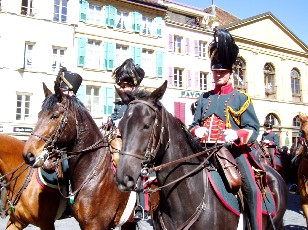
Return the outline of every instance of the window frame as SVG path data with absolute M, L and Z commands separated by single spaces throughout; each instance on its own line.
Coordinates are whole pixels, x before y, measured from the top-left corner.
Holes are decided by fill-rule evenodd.
M 33 4 L 33 0 L 22 0 L 21 3 L 21 15 L 24 15 L 33 16 L 33 11 L 34 9 Z
M 91 69 L 102 69 L 104 64 L 103 52 L 103 42 L 98 40 L 92 39 L 87 39 L 86 44 L 86 50 L 85 63 L 85 67 Z
M 129 14 L 130 16 L 129 12 L 128 12 L 121 10 L 117 10 L 116 19 L 116 24 L 115 28 L 123 30 L 128 30 L 129 28 L 130 21 L 129 18 Z M 120 21 L 121 19 L 121 23 Z
M 17 121 L 29 121 L 30 119 L 31 100 L 32 93 L 27 93 L 17 92 L 16 95 L 16 102 L 15 119 Z M 20 118 L 18 120 L 18 114 L 20 114 Z M 18 103 L 20 100 L 20 105 L 18 105 Z M 16 111 L 19 109 L 20 109 L 20 112 Z M 26 97 L 30 97 L 28 99 L 28 101 Z M 21 99 L 17 98 L 20 97 L 21 97 Z M 28 105 L 25 104 L 29 103 L 28 104 Z
M 247 89 L 246 72 L 246 63 L 243 58 L 239 57 L 236 60 L 236 61 L 233 68 L 233 72 L 234 78 L 233 76 L 234 86 L 236 89 L 245 90 Z M 240 84 L 240 80 L 242 80 L 243 84 Z M 239 75 L 238 77 L 238 73 L 240 73 Z
M 103 7 L 98 5 L 93 4 L 89 4 L 88 9 L 87 16 L 87 20 L 86 18 L 87 23 L 92 24 L 98 25 L 102 25 L 104 20 L 103 19 Z
M 93 117 L 102 116 L 101 101 L 101 88 L 100 86 L 90 85 L 85 85 L 85 97 L 84 104 L 87 109 Z M 88 94 L 88 90 L 90 89 L 90 94 Z M 94 95 L 97 91 L 98 95 Z
M 68 7 L 67 6 L 68 0 L 54 0 L 54 8 L 53 17 L 53 21 L 61 23 L 66 23 L 67 21 L 67 11 Z M 56 9 L 58 9 L 58 12 L 56 12 Z
M 33 69 L 33 63 L 34 51 L 35 43 L 33 42 L 27 42 L 25 43 L 24 56 L 24 69 L 29 70 L 29 69 Z M 31 64 L 28 64 L 28 60 L 30 56 L 31 62 Z M 30 52 L 29 46 L 32 46 L 32 48 Z
M 204 72 L 200 71 L 199 76 L 199 90 L 207 90 L 207 80 L 208 72 Z
M 149 76 L 155 76 L 156 74 L 156 57 L 153 49 L 150 49 L 142 48 L 141 55 L 141 61 L 143 69 L 145 69 L 147 70 L 146 74 Z
M 52 71 L 57 72 L 61 67 L 65 66 L 65 54 L 67 50 L 67 48 L 63 47 L 54 46 L 52 47 L 53 55 L 53 64 L 51 66 Z M 54 51 L 57 50 L 57 52 L 55 55 Z M 63 54 L 61 54 L 61 51 L 63 51 Z M 55 62 L 55 67 L 53 67 L 54 65 Z
M 174 40 L 174 47 L 173 51 L 178 54 L 182 54 L 184 52 L 183 45 L 183 38 L 182 36 L 174 35 L 173 42 Z
M 208 57 L 207 56 L 207 46 L 208 48 L 207 43 L 206 41 L 199 40 L 199 44 L 198 51 L 199 57 L 204 58 Z
M 173 71 L 173 86 L 177 88 L 183 88 L 184 86 L 183 84 L 184 80 L 183 82 L 183 77 L 184 69 L 176 67 L 175 67 Z
M 151 35 L 155 35 L 153 34 L 154 32 L 153 27 L 154 19 L 150 17 L 144 16 L 143 14 L 141 21 L 142 22 L 141 31 L 142 34 Z M 145 33 L 144 31 L 145 29 Z
M 117 43 L 116 45 L 115 54 L 115 66 L 119 66 L 122 65 L 122 64 L 125 60 L 129 58 L 129 46 L 127 45 L 125 45 Z M 126 49 L 126 50 L 124 49 L 125 47 Z
M 270 63 L 266 63 L 264 66 L 263 71 L 264 75 L 264 79 L 265 93 L 268 98 L 271 95 L 275 95 L 276 93 L 276 83 L 275 85 L 276 76 L 275 78 L 276 72 L 274 66 Z M 272 83 L 272 86 L 268 85 Z

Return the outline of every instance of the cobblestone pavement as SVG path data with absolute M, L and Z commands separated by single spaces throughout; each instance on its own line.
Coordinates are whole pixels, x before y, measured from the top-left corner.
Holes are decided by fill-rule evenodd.
M 289 193 L 289 197 L 288 208 L 286 212 L 284 217 L 284 221 L 285 229 L 288 230 L 305 230 L 306 228 L 306 222 L 304 217 L 300 205 L 300 199 L 299 195 L 294 195 Z M 78 224 L 74 218 L 67 218 L 69 219 L 60 220 L 55 222 L 55 226 L 56 230 L 68 230 L 66 229 L 75 230 L 80 230 L 80 228 Z M 139 230 L 151 230 L 152 228 L 149 222 L 144 221 L 140 221 L 142 222 L 139 222 Z M 5 229 L 6 223 L 8 219 L 8 218 L 4 219 L 0 219 L 0 230 Z M 31 225 L 26 228 L 26 230 L 37 230 L 40 229 Z

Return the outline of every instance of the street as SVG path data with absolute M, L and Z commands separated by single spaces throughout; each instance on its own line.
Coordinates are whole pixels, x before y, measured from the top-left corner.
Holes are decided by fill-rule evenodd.
M 305 230 L 306 228 L 306 222 L 304 217 L 300 205 L 300 196 L 298 195 L 294 195 L 289 193 L 289 197 L 288 208 L 286 212 L 284 217 L 284 221 L 285 229 L 288 230 Z M 74 230 L 79 230 L 80 228 L 77 222 L 74 218 L 67 218 L 69 219 L 60 220 L 55 222 L 55 226 L 56 230 L 65 230 L 69 229 Z M 152 229 L 151 225 L 149 225 L 149 223 L 145 221 L 141 221 L 139 224 L 139 229 L 143 230 L 147 230 Z M 5 229 L 6 223 L 8 219 L 8 218 L 4 219 L 0 219 L 0 229 Z M 26 228 L 26 230 L 38 230 L 39 228 L 31 225 Z

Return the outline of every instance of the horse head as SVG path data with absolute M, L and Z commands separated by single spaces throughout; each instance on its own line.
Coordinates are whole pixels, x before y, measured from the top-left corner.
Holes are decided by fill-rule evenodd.
M 38 120 L 35 127 L 24 148 L 23 155 L 25 162 L 33 167 L 41 167 L 46 159 L 53 153 L 54 155 L 56 149 L 67 147 L 73 141 L 77 131 L 76 119 L 74 116 L 76 111 L 72 111 L 71 101 L 78 99 L 63 94 L 58 85 L 55 81 L 55 93 L 54 95 L 43 82 L 43 88 L 45 95 L 45 99 L 42 105 L 42 109 L 38 115 Z
M 299 113 L 299 117 L 301 124 L 301 129 L 303 137 L 306 140 L 308 140 L 308 116 L 304 115 L 303 113 Z
M 162 146 L 167 144 L 162 139 L 162 135 L 166 131 L 164 127 L 164 117 L 162 111 L 162 106 L 159 101 L 165 93 L 167 85 L 166 80 L 161 86 L 148 95 L 142 98 L 133 100 L 131 101 L 124 93 L 117 89 L 116 89 L 123 102 L 128 103 L 127 109 L 123 117 L 119 123 L 119 128 L 122 138 L 122 148 L 120 154 L 120 158 L 117 170 L 116 180 L 120 189 L 125 190 L 134 190 L 136 185 L 140 181 L 142 174 L 147 173 L 145 170 L 148 164 L 151 164 L 159 158 L 158 151 Z

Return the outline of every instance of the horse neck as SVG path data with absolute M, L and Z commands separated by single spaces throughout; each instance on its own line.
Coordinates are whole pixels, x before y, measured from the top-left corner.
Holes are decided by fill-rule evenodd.
M 93 147 L 93 149 L 81 154 L 76 157 L 71 158 L 69 162 L 70 167 L 70 171 L 73 172 L 72 177 L 77 183 L 83 180 L 90 173 L 93 168 L 97 167 L 99 163 L 103 161 L 103 164 L 106 165 L 108 161 L 108 156 L 105 152 L 106 148 L 104 147 L 96 148 L 98 147 Z M 76 152 L 84 150 L 88 148 L 103 140 L 103 137 L 98 127 L 93 119 L 89 113 L 85 112 L 82 113 L 78 112 L 76 118 L 78 123 L 77 134 L 71 151 Z M 99 144 L 102 145 L 102 142 Z

